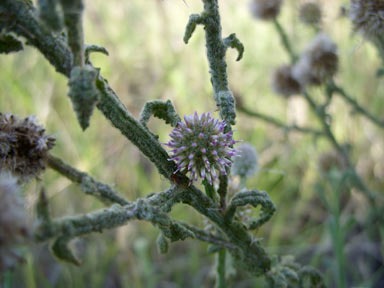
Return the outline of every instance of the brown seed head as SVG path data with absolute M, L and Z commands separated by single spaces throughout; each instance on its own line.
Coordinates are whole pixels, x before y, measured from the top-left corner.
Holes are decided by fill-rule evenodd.
M 20 181 L 24 182 L 29 180 L 32 177 L 38 176 L 45 167 L 45 159 L 49 150 L 54 146 L 55 139 L 51 136 L 45 134 L 45 129 L 36 123 L 36 118 L 32 116 L 23 119 L 11 114 L 4 114 L 0 113 L 0 171 L 9 171 L 18 176 Z
M 353 25 L 355 31 L 360 33 L 368 39 L 372 40 L 376 40 L 384 35 L 384 0 L 351 0 L 351 3 L 349 11 L 349 17 Z
M 292 70 L 293 77 L 299 81 L 303 86 L 308 85 L 320 85 L 326 80 L 333 77 L 336 73 L 338 69 L 338 58 L 336 45 L 327 34 L 318 34 L 316 37 L 301 56 L 299 60 L 294 66 Z
M 274 91 L 276 93 L 283 96 L 288 97 L 296 94 L 300 94 L 302 88 L 299 82 L 293 77 L 292 72 L 292 67 L 289 65 L 283 65 L 275 70 L 272 75 L 272 88 Z
M 317 26 L 321 24 L 322 16 L 322 12 L 320 4 L 316 1 L 308 1 L 303 3 L 302 3 L 299 8 L 299 18 L 301 22 L 307 25 L 313 26 Z
M 280 10 L 283 0 L 252 0 L 249 5 L 249 8 L 253 16 L 258 19 L 265 20 L 271 20 L 277 17 L 280 11 Z

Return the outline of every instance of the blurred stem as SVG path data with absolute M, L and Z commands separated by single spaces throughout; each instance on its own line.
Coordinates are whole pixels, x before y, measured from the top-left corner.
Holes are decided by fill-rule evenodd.
M 378 127 L 383 128 L 384 128 L 384 120 L 378 118 L 374 116 L 363 107 L 359 105 L 357 101 L 355 100 L 349 95 L 347 93 L 343 88 L 338 86 L 332 79 L 327 85 L 327 89 L 338 94 L 353 107 L 355 111 L 363 115 L 364 116 L 373 123 L 377 125 Z
M 294 64 L 297 60 L 298 57 L 296 55 L 292 47 L 288 37 L 284 29 L 276 18 L 275 18 L 273 22 L 276 29 L 280 37 L 281 42 L 285 49 L 289 55 L 291 60 L 291 64 Z
M 344 288 L 346 287 L 345 266 L 344 247 L 344 243 L 345 239 L 343 226 L 341 222 L 341 211 L 340 206 L 342 190 L 345 186 L 347 177 L 343 176 L 339 181 L 331 179 L 332 188 L 330 192 L 332 198 L 330 202 L 326 200 L 325 195 L 323 195 L 324 199 L 328 202 L 327 206 L 331 216 L 329 223 L 328 223 L 333 245 L 334 252 L 336 256 L 338 269 L 337 270 L 337 274 L 336 276 L 338 283 L 337 287 Z
M 376 198 L 374 194 L 361 178 L 356 171 L 349 158 L 348 154 L 343 147 L 339 144 L 331 130 L 330 125 L 327 121 L 327 116 L 323 108 L 315 102 L 305 89 L 302 94 L 322 125 L 323 132 L 329 141 L 334 147 L 338 153 L 342 156 L 347 166 L 351 171 L 353 175 L 357 188 L 366 196 L 372 206 L 376 210 Z M 291 60 L 291 63 L 295 63 L 298 60 L 292 48 L 291 43 L 284 29 L 275 18 L 275 27 L 282 40 L 283 45 L 290 56 Z
M 215 288 L 225 288 L 227 287 L 226 282 L 226 266 L 226 251 L 225 249 L 221 249 L 217 254 L 216 252 L 216 270 L 217 274 L 216 275 L 216 279 Z
M 324 132 L 329 141 L 334 147 L 337 152 L 341 155 L 347 166 L 353 174 L 354 181 L 357 187 L 367 198 L 372 206 L 376 210 L 377 205 L 376 200 L 377 200 L 374 194 L 361 178 L 356 171 L 349 158 L 348 154 L 344 148 L 339 144 L 331 130 L 330 126 L 326 119 L 326 115 L 323 109 L 318 105 L 316 103 L 308 93 L 304 90 L 303 95 L 312 109 L 315 113 L 321 124 Z
M 274 126 L 282 129 L 288 132 L 293 131 L 294 131 L 306 134 L 311 134 L 317 137 L 321 136 L 325 136 L 323 131 L 312 128 L 302 127 L 298 126 L 295 124 L 291 125 L 287 125 L 283 122 L 277 119 L 259 112 L 255 111 L 253 111 L 243 106 L 238 105 L 237 109 L 241 112 L 249 116 L 260 119 L 261 120 Z

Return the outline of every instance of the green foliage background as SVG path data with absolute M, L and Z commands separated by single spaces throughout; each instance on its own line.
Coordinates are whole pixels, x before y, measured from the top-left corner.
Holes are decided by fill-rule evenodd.
M 111 56 L 93 54 L 92 60 L 131 112 L 137 117 L 145 102 L 152 99 L 171 99 L 180 115 L 211 111 L 218 117 L 213 99 L 205 53 L 203 32 L 199 29 L 187 46 L 183 43 L 182 38 L 189 15 L 201 11 L 201 1 L 164 0 L 94 1 L 86 1 L 85 22 L 85 42 L 106 47 Z M 113 184 L 131 200 L 167 188 L 168 182 L 160 177 L 152 165 L 106 121 L 99 111 L 95 111 L 90 128 L 82 133 L 67 96 L 68 89 L 66 79 L 57 73 L 38 52 L 28 47 L 20 53 L 0 57 L 0 111 L 25 116 L 33 113 L 58 140 L 53 153 L 80 169 L 107 183 Z M 252 143 L 259 153 L 261 170 L 247 182 L 247 186 L 267 191 L 277 206 L 277 213 L 257 234 L 271 253 L 296 255 L 301 263 L 314 265 L 323 271 L 328 284 L 332 287 L 338 277 L 335 271 L 337 258 L 332 249 L 332 232 L 328 225 L 333 215 L 320 198 L 314 187 L 316 183 L 326 183 L 326 177 L 318 171 L 318 157 L 331 149 L 325 140 L 292 132 L 288 134 L 281 130 L 239 113 L 234 137 Z M 213 256 L 207 253 L 207 245 L 191 240 L 172 245 L 169 254 L 161 255 L 156 250 L 157 231 L 147 223 L 133 222 L 124 227 L 98 235 L 94 234 L 74 243 L 83 262 L 81 268 L 56 262 L 48 252 L 48 245 L 39 245 L 26 252 L 26 264 L 6 276 L 6 287 L 211 287 L 213 282 Z M 224 35 L 235 32 L 246 48 L 243 60 L 235 63 L 236 51 L 229 52 L 227 59 L 230 85 L 235 94 L 240 95 L 247 107 L 289 122 L 296 121 L 304 126 L 317 126 L 315 119 L 301 99 L 284 99 L 274 94 L 270 87 L 270 75 L 274 68 L 289 62 L 271 23 L 256 21 L 249 14 L 247 1 L 226 0 L 221 2 L 222 22 Z M 374 76 L 381 63 L 374 47 L 358 36 L 353 36 L 349 20 L 339 16 L 339 8 L 344 1 L 323 0 L 324 10 L 324 30 L 337 42 L 341 68 L 335 80 L 375 115 L 382 116 L 384 111 L 383 81 Z M 384 133 L 359 115 L 351 113 L 351 108 L 337 97 L 331 106 L 335 134 L 341 142 L 352 144 L 352 158 L 361 176 L 377 191 L 382 191 L 384 186 Z M 51 203 L 53 215 L 57 217 L 90 211 L 103 206 L 95 200 L 83 195 L 78 187 L 52 171 L 47 171 L 43 178 Z M 295 45 L 296 51 L 301 51 L 314 35 L 313 29 L 300 25 L 297 16 L 298 1 L 286 0 L 280 19 Z M 369 209 L 368 203 L 352 189 L 348 203 L 338 202 L 329 184 L 323 195 L 335 205 L 344 207 L 340 220 L 343 224 L 364 219 Z M 375 276 L 357 265 L 360 251 L 350 250 L 347 242 L 343 247 L 349 284 L 369 286 L 382 269 Z M 233 287 L 262 287 L 262 282 L 239 271 L 233 271 L 230 282 Z M 202 217 L 185 206 L 177 206 L 171 214 L 175 217 L 202 226 Z M 160 142 L 166 142 L 171 129 L 160 121 L 151 120 L 149 127 L 160 136 Z M 31 212 L 37 196 L 37 185 L 33 183 L 24 188 Z M 317 88 L 311 92 L 320 101 L 324 96 L 324 90 Z M 367 255 L 367 261 L 376 255 Z

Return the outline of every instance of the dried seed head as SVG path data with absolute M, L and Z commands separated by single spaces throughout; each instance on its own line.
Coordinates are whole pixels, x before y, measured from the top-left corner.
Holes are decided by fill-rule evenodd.
M 316 1 L 309 1 L 302 3 L 299 8 L 299 20 L 304 24 L 312 26 L 317 26 L 321 24 L 322 16 L 322 10 L 320 4 Z
M 333 151 L 329 151 L 331 152 L 324 153 L 319 156 L 318 160 L 318 164 L 319 170 L 323 173 L 327 173 L 331 171 L 334 168 L 341 170 L 345 169 L 346 168 L 346 164 L 342 157 L 337 153 Z
M 354 27 L 354 31 L 358 32 L 368 39 L 372 40 L 376 40 L 384 35 L 384 0 L 351 0 L 351 3 L 349 11 L 349 17 Z
M 333 77 L 336 73 L 338 69 L 338 58 L 336 45 L 327 34 L 318 34 L 310 44 L 292 69 L 292 76 L 299 81 L 303 86 L 308 85 L 320 85 L 326 80 Z
M 3 271 L 12 267 L 18 259 L 12 250 L 12 246 L 22 243 L 30 234 L 25 207 L 24 201 L 20 194 L 19 187 L 17 183 L 17 179 L 8 172 L 0 173 L 0 273 Z
M 197 181 L 198 178 L 205 179 L 211 184 L 220 175 L 226 175 L 226 168 L 232 164 L 231 158 L 236 155 L 236 150 L 230 147 L 240 141 L 234 141 L 232 137 L 234 131 L 224 132 L 225 123 L 211 117 L 210 113 L 199 115 L 195 111 L 195 114 L 190 116 L 184 116 L 184 121 L 178 123 L 178 126 L 172 131 L 170 135 L 172 139 L 165 145 L 172 148 L 171 152 L 172 156 L 169 160 L 174 160 L 177 164 L 177 171 L 184 173 L 190 172 L 191 181 Z
M 292 67 L 289 65 L 283 65 L 275 70 L 272 75 L 272 88 L 276 94 L 283 95 L 283 96 L 288 97 L 296 94 L 300 94 L 302 88 L 299 82 L 293 77 L 292 72 Z
M 0 113 L 0 171 L 9 171 L 18 176 L 20 181 L 25 182 L 29 180 L 32 177 L 38 176 L 45 167 L 45 159 L 49 150 L 53 147 L 55 140 L 53 137 L 45 134 L 45 130 L 42 126 L 38 125 L 34 116 L 30 116 L 24 119 L 21 119 L 14 115 L 10 114 L 4 114 Z
M 257 172 L 258 168 L 258 155 L 254 147 L 248 143 L 244 143 L 244 144 L 239 145 L 236 150 L 238 151 L 238 156 L 234 158 L 234 162 L 232 166 L 232 173 L 233 175 L 237 175 L 241 177 L 246 177 L 244 178 L 251 176 Z
M 253 16 L 258 19 L 265 20 L 271 20 L 277 17 L 280 11 L 280 10 L 283 0 L 252 0 L 249 5 L 249 8 Z

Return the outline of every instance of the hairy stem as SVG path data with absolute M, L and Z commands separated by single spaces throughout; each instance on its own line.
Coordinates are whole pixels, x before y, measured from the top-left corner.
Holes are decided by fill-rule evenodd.
M 48 166 L 73 182 L 77 183 L 82 185 L 82 190 L 87 194 L 95 196 L 100 199 L 105 201 L 106 200 L 110 202 L 115 203 L 122 205 L 127 205 L 131 203 L 127 200 L 111 187 L 94 179 L 86 173 L 78 170 L 65 163 L 60 159 L 52 155 L 49 155 L 46 162 Z

